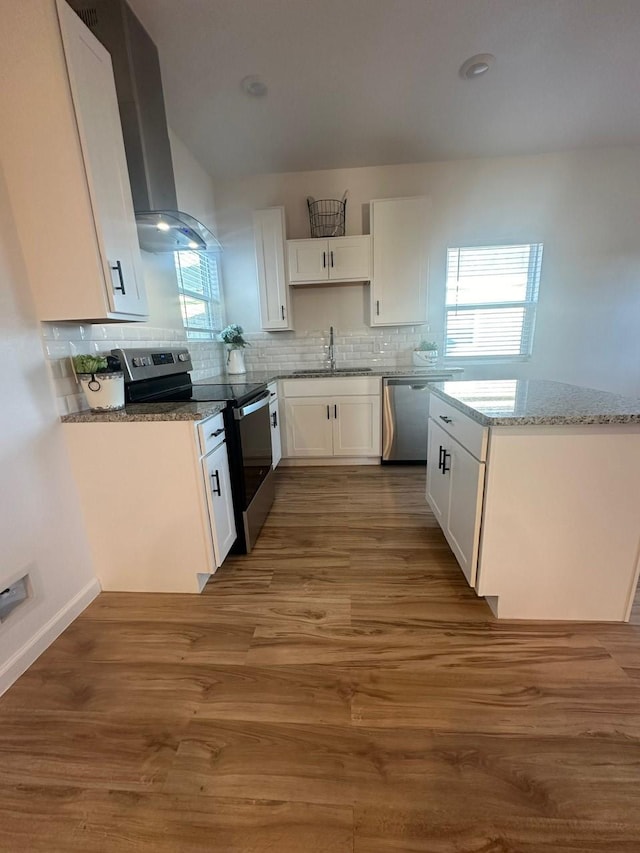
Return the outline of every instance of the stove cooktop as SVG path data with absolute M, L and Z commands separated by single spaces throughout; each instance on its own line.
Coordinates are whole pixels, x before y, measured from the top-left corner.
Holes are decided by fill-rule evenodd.
M 194 384 L 190 390 L 190 400 L 198 402 L 225 401 L 234 405 L 242 405 L 266 391 L 266 383 L 252 383 L 239 381 L 230 383 L 200 384 Z

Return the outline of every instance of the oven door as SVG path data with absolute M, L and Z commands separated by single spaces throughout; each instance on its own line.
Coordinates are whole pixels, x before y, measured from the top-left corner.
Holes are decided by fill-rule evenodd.
M 248 508 L 263 482 L 271 471 L 272 457 L 271 434 L 269 412 L 269 393 L 265 392 L 261 397 L 245 406 L 234 410 L 234 416 L 238 428 L 242 459 L 242 475 L 244 483 L 244 511 Z

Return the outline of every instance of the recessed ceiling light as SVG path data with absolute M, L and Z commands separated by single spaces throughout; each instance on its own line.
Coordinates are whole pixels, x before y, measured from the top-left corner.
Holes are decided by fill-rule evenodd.
M 483 75 L 487 72 L 495 61 L 495 56 L 487 53 L 485 54 L 478 54 L 471 57 L 464 62 L 461 67 L 459 72 L 461 77 L 465 79 L 474 79 Z
M 266 85 L 257 75 L 249 75 L 242 79 L 241 84 L 243 90 L 249 95 L 253 97 L 262 97 L 266 95 L 268 90 Z
M 157 229 L 164 232 L 169 231 L 171 227 L 169 224 L 163 221 L 159 221 L 157 224 Z
M 199 244 L 194 241 L 189 241 L 188 246 L 191 249 L 197 249 L 199 248 Z

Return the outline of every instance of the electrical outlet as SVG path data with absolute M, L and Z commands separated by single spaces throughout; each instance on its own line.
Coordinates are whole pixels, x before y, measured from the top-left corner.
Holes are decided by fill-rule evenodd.
M 30 597 L 29 582 L 29 576 L 25 575 L 20 579 L 3 590 L 0 590 L 0 623 L 5 621 L 11 612 Z

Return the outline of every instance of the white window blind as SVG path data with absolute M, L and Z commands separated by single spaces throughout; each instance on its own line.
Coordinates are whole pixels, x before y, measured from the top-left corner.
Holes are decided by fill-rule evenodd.
M 445 345 L 445 356 L 452 358 L 498 358 L 511 359 L 530 356 L 532 349 L 543 249 L 542 243 L 531 244 L 449 248 L 447 259 Z
M 183 251 L 174 253 L 175 265 L 184 326 L 189 339 L 214 339 L 223 327 L 224 315 L 220 282 L 218 255 L 213 254 Z

